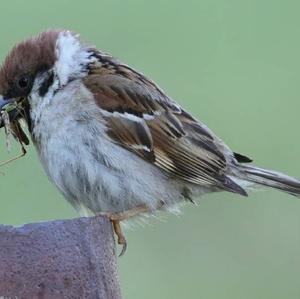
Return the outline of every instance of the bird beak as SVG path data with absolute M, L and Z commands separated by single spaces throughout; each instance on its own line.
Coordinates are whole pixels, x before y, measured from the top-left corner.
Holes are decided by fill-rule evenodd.
M 18 118 L 19 113 L 19 109 L 15 109 L 18 107 L 15 105 L 15 101 L 12 99 L 7 99 L 0 95 L 0 128 L 4 126 L 4 123 L 1 116 L 2 112 L 5 111 L 8 113 L 10 122 L 12 122 Z
M 2 110 L 5 106 L 11 102 L 11 100 L 3 98 L 4 97 L 0 96 L 0 111 L 2 111 Z

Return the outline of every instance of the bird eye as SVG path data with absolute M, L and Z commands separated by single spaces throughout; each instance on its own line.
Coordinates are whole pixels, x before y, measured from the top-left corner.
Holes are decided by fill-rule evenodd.
M 30 77 L 28 75 L 24 75 L 19 78 L 17 83 L 19 88 L 23 90 L 28 88 L 29 86 L 30 81 Z
M 13 93 L 16 96 L 26 96 L 30 93 L 33 83 L 33 78 L 31 74 L 24 74 L 17 78 L 17 80 L 15 81 Z

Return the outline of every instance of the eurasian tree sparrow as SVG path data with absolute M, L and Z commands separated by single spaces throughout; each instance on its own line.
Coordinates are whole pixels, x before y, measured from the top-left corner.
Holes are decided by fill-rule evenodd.
M 9 113 L 15 132 L 21 142 L 26 143 L 26 137 L 19 124 L 20 118 L 24 118 L 43 166 L 50 179 L 79 213 L 84 215 L 89 214 L 110 213 L 119 242 L 125 246 L 126 242 L 119 225 L 119 221 L 137 213 L 167 208 L 210 192 L 228 191 L 247 196 L 243 182 L 272 187 L 297 196 L 300 194 L 300 182 L 293 178 L 277 172 L 256 167 L 248 164 L 252 160 L 245 156 L 234 152 L 208 128 L 183 109 L 151 80 L 113 57 L 82 42 L 77 35 L 65 30 L 43 32 L 39 36 L 25 40 L 14 47 L 6 58 L 0 71 L 0 109 L 4 109 L 7 104 L 16 102 L 19 107 Z

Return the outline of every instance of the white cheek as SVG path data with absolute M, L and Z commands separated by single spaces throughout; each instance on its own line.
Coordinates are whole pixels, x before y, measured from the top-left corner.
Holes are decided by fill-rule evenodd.
M 58 80 L 54 80 L 52 85 L 49 88 L 47 93 L 42 97 L 41 97 L 39 93 L 39 89 L 42 84 L 47 78 L 50 74 L 44 73 L 36 77 L 32 90 L 28 98 L 31 110 L 31 115 L 32 119 L 36 119 L 40 118 L 42 113 L 46 110 L 46 108 L 51 102 L 53 98 L 54 93 L 58 90 L 59 86 L 59 84 Z
M 65 88 L 68 88 L 68 96 L 70 96 L 70 89 L 74 88 L 74 83 L 86 75 L 87 71 L 87 67 L 90 63 L 95 62 L 95 58 L 91 57 L 87 47 L 83 45 L 79 39 L 79 36 L 73 34 L 68 31 L 64 31 L 59 34 L 56 44 L 55 54 L 56 52 L 56 61 L 53 67 L 48 72 L 37 75 L 29 99 L 32 115 L 34 119 L 39 119 L 46 109 L 56 96 L 57 91 L 65 93 Z M 41 97 L 39 93 L 40 88 L 49 75 L 49 72 L 53 72 L 54 76 L 53 82 L 46 94 Z M 62 94 L 61 98 L 65 98 Z

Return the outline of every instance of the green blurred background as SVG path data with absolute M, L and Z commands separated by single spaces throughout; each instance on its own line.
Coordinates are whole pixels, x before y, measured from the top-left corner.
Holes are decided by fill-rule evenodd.
M 299 1 L 257 0 L 250 1 L 232 0 L 164 1 L 160 0 L 144 1 L 139 0 L 81 1 L 62 0 L 40 1 L 1 1 L 0 38 L 1 42 L 0 55 L 2 59 L 15 43 L 48 28 L 68 28 L 79 32 L 85 40 L 112 54 L 151 77 L 182 105 L 210 127 L 233 149 L 253 157 L 258 165 L 281 170 L 300 178 L 299 103 L 300 34 Z M 126 232 L 129 245 L 127 254 L 119 260 L 120 276 L 124 297 L 128 299 L 143 298 L 203 298 L 207 299 L 300 298 L 300 200 L 279 192 L 270 190 L 253 193 L 246 199 L 230 193 L 208 195 L 201 199 L 198 206 L 185 206 L 182 216 L 164 215 L 164 221 L 151 220 L 149 224 Z M 34 149 L 30 146 L 29 155 L 1 169 L 4 174 L 0 176 L 0 223 L 18 225 L 30 222 L 76 217 L 75 213 L 48 181 L 39 163 Z M 6 152 L 4 136 L 1 132 L 0 160 L 10 157 Z M 15 144 L 11 155 L 17 152 L 18 148 Z

